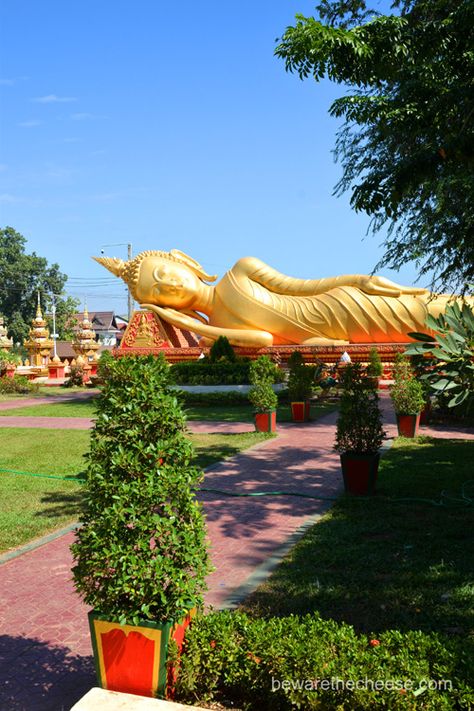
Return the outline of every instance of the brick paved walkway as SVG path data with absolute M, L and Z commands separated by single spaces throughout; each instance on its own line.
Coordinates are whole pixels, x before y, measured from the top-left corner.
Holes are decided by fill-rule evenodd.
M 85 607 L 74 592 L 70 577 L 71 560 L 69 549 L 74 534 L 69 533 L 5 563 L 0 567 L 0 711 L 65 711 L 95 683 Z M 244 592 L 246 583 L 255 572 L 266 572 L 270 561 L 273 565 L 295 532 L 316 519 L 326 510 L 331 502 L 286 496 L 245 498 L 231 498 L 219 494 L 202 492 L 201 497 L 205 508 L 213 562 L 217 569 L 210 575 L 206 603 L 218 607 L 233 603 L 236 594 Z M 302 425 L 280 424 L 278 437 L 217 465 L 207 472 L 204 487 L 243 492 L 284 490 L 301 492 L 323 497 L 333 497 L 341 491 L 338 457 L 333 451 L 335 412 L 315 422 Z M 244 423 L 189 423 L 194 431 L 248 431 L 252 427 Z M 382 397 L 389 436 L 394 434 L 394 419 L 387 398 Z M 440 436 L 443 432 L 429 428 L 423 432 Z M 472 431 L 457 436 L 474 438 Z M 455 436 L 455 432 L 445 432 L 444 436 Z M 29 418 L 18 418 L 24 423 Z

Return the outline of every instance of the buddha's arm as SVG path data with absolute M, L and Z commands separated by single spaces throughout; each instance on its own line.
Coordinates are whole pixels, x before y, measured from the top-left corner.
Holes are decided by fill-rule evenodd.
M 284 275 L 255 257 L 246 257 L 239 260 L 231 270 L 238 282 L 239 278 L 248 278 L 262 285 L 270 291 L 280 294 L 299 296 L 308 296 L 320 294 L 338 287 L 352 286 L 360 289 L 368 294 L 374 295 L 393 296 L 397 297 L 401 294 L 425 294 L 427 290 L 411 287 L 405 287 L 382 277 L 367 275 L 347 275 L 318 279 L 300 279 Z
M 224 328 L 212 326 L 203 323 L 181 312 L 172 309 L 144 303 L 142 307 L 155 312 L 162 319 L 180 328 L 184 328 L 204 337 L 215 340 L 220 336 L 226 336 L 231 344 L 235 346 L 248 347 L 265 347 L 273 345 L 273 337 L 271 333 L 264 331 L 257 330 Z

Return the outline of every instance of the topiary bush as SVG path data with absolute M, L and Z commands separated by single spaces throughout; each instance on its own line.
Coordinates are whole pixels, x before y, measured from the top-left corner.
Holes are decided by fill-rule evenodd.
M 414 371 L 408 358 L 400 354 L 395 359 L 393 371 L 393 377 L 394 381 L 390 388 L 390 394 L 394 407 L 396 413 L 400 415 L 415 415 L 421 412 L 425 404 L 425 394 L 423 386 L 420 381 L 416 379 Z
M 70 387 L 84 387 L 84 367 L 80 364 L 75 364 L 70 366 L 70 371 L 68 379 L 63 383 L 63 387 L 69 388 Z
M 290 708 L 323 711 L 358 711 L 378 709 L 405 709 L 430 711 L 470 709 L 474 700 L 474 684 L 473 645 L 471 641 L 418 631 L 403 633 L 392 630 L 369 636 L 357 634 L 351 626 L 320 618 L 318 614 L 254 620 L 242 612 L 218 612 L 197 617 L 187 635 L 176 695 L 182 701 L 205 703 L 214 702 L 245 710 L 261 709 L 271 711 Z M 438 683 L 440 688 L 429 688 Z
M 336 429 L 336 440 L 334 449 L 340 453 L 361 454 L 375 454 L 381 447 L 385 434 L 383 427 L 378 395 L 359 363 L 347 365 L 341 375 L 342 394 L 340 400 L 340 406 Z
M 169 368 L 163 356 L 127 356 L 116 359 L 105 353 L 99 363 L 100 375 L 104 383 L 101 395 L 97 399 L 97 414 L 88 455 L 82 525 L 71 548 L 74 559 L 73 575 L 76 588 L 84 601 L 98 612 L 126 624 L 149 620 L 157 622 L 180 618 L 190 608 L 201 605 L 206 576 L 210 570 L 203 515 L 195 494 L 203 472 L 192 465 L 193 447 L 186 435 L 186 421 L 176 396 L 169 384 Z
M 6 377 L 0 377 L 0 393 L 5 394 L 25 394 L 38 392 L 39 388 L 39 384 L 34 382 L 29 381 L 26 377 L 17 375 L 12 378 Z
M 250 366 L 250 381 L 252 385 L 248 395 L 250 401 L 257 413 L 261 413 L 268 412 L 275 409 L 278 403 L 278 398 L 272 387 L 280 372 L 278 367 L 272 362 L 268 356 L 261 356 L 253 361 Z
M 212 363 L 219 361 L 236 362 L 236 355 L 234 350 L 226 336 L 219 336 L 210 348 L 209 359 Z
M 383 373 L 383 365 L 378 351 L 375 347 L 371 347 L 369 354 L 369 361 L 366 370 L 367 375 L 370 377 L 381 377 Z

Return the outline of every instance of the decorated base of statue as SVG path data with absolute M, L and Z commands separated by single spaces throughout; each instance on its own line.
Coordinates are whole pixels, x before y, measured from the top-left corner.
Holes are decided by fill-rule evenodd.
M 168 664 L 168 650 L 170 641 L 174 639 L 180 652 L 183 643 L 185 631 L 195 613 L 194 608 L 179 622 L 170 621 L 162 623 L 144 621 L 137 625 L 121 625 L 93 611 L 89 612 L 89 623 L 97 677 L 99 686 L 105 689 L 151 697 L 164 697 L 172 694 L 172 688 L 176 675 L 176 670 Z

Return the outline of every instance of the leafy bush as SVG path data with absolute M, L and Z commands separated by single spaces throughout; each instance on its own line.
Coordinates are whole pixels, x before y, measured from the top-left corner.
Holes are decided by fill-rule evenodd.
M 300 364 L 296 364 L 291 368 L 288 380 L 288 393 L 290 401 L 294 402 L 307 400 L 312 396 L 315 384 L 316 377 L 320 374 L 322 367 L 318 366 Z M 295 354 L 300 355 L 297 351 Z
M 187 633 L 176 696 L 182 701 L 217 702 L 247 710 L 260 709 L 269 711 L 293 708 L 323 711 L 361 711 L 375 708 L 441 710 L 469 709 L 474 699 L 474 668 L 472 664 L 472 642 L 415 631 L 401 633 L 395 630 L 383 632 L 375 637 L 356 634 L 351 626 L 320 618 L 317 614 L 264 619 L 253 619 L 240 612 L 218 612 L 197 618 Z M 452 688 L 427 689 L 415 694 L 429 680 L 451 682 Z M 327 689 L 321 680 L 353 682 L 354 688 L 341 685 Z M 375 680 L 393 682 L 392 688 L 375 688 Z M 355 686 L 360 679 L 362 688 Z
M 341 453 L 360 454 L 376 453 L 380 448 L 385 435 L 383 428 L 378 395 L 359 363 L 346 365 L 341 375 L 342 394 L 341 394 L 339 414 L 337 422 L 335 450 Z
M 381 359 L 377 349 L 375 347 L 371 347 L 369 354 L 369 361 L 366 370 L 367 375 L 370 377 L 380 377 L 383 373 L 383 367 Z
M 269 383 L 262 382 L 264 383 L 259 383 L 253 386 L 249 392 L 249 399 L 256 412 L 261 413 L 270 411 L 275 409 L 278 403 L 278 398 L 276 394 Z
M 410 362 L 407 358 L 400 354 L 395 359 L 393 371 L 393 376 L 394 382 L 390 389 L 390 393 L 394 406 L 395 412 L 400 415 L 415 415 L 422 411 L 425 404 L 425 399 L 423 387 L 420 381 L 416 379 L 415 375 Z
M 272 384 L 281 381 L 281 371 L 271 360 L 268 356 L 261 356 L 250 363 L 249 379 L 250 383 L 254 385 L 262 383 L 267 383 Z
M 279 399 L 273 390 L 272 386 L 280 372 L 278 367 L 272 362 L 268 356 L 261 356 L 253 361 L 250 366 L 250 382 L 253 384 L 248 396 L 257 413 L 267 412 L 276 408 Z
M 171 376 L 174 382 L 179 385 L 238 385 L 251 383 L 250 374 L 251 360 L 239 359 L 233 363 L 222 360 L 212 363 L 206 359 L 196 361 L 189 361 L 175 364 L 171 366 Z M 283 372 L 268 359 L 275 373 L 275 382 L 281 382 L 284 378 Z
M 447 396 L 447 406 L 453 408 L 463 405 L 467 413 L 474 405 L 474 313 L 472 308 L 465 302 L 461 308 L 457 302 L 447 305 L 445 313 L 436 318 L 430 315 L 426 318 L 426 325 L 435 332 L 434 336 L 424 333 L 409 333 L 408 335 L 421 342 L 409 346 L 405 354 L 413 356 L 430 356 L 430 368 L 421 376 L 422 382 L 428 383 L 434 393 L 438 396 Z
M 13 378 L 5 377 L 0 377 L 0 393 L 5 394 L 25 394 L 37 392 L 39 389 L 39 384 L 29 381 L 26 377 L 15 375 Z
M 249 401 L 248 394 L 237 391 L 215 392 L 200 392 L 176 391 L 180 401 L 187 405 L 196 405 L 213 407 L 218 406 L 223 407 L 237 405 L 248 405 Z
M 219 361 L 236 362 L 236 355 L 234 350 L 232 346 L 228 340 L 226 336 L 219 336 L 210 349 L 209 360 L 213 363 Z
M 68 379 L 64 382 L 63 386 L 67 388 L 75 386 L 84 386 L 84 370 L 82 364 L 75 364 L 70 366 L 70 371 Z
M 99 366 L 104 385 L 97 402 L 97 418 L 91 436 L 91 445 L 86 476 L 84 514 L 72 550 L 75 562 L 73 572 L 76 588 L 86 603 L 101 613 L 125 623 L 136 623 L 140 620 L 162 621 L 180 617 L 191 607 L 200 605 L 209 567 L 204 520 L 195 493 L 203 473 L 191 465 L 194 450 L 186 435 L 185 417 L 169 384 L 169 368 L 163 356 L 113 358 L 108 355 L 101 358 Z
M 179 385 L 201 385 L 210 384 L 214 385 L 227 384 L 249 384 L 249 374 L 250 362 L 240 361 L 233 363 L 222 361 L 212 363 L 206 360 L 177 363 L 171 366 L 171 375 L 174 382 Z

